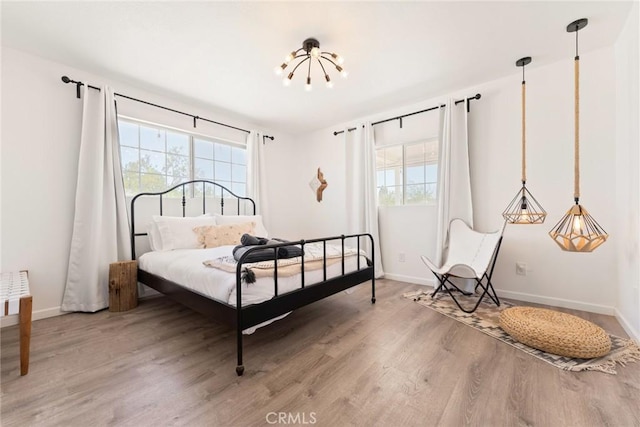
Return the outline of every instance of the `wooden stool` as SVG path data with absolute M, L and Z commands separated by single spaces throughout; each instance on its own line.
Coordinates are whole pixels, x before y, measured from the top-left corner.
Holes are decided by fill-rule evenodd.
M 110 264 L 109 273 L 109 312 L 118 312 L 130 310 L 138 306 L 137 274 L 137 261 L 133 261 L 128 261 L 118 262 Z
M 1 278 L 0 283 L 0 316 L 18 314 L 19 316 L 20 342 L 20 371 L 21 375 L 27 375 L 29 367 L 29 356 L 31 332 L 32 312 L 32 297 L 29 290 L 28 274 L 27 270 L 18 272 L 0 273 Z

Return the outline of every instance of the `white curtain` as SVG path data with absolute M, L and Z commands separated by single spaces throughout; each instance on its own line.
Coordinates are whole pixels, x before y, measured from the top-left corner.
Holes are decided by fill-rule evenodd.
M 246 143 L 247 147 L 247 196 L 253 199 L 256 204 L 256 214 L 261 214 L 263 217 L 263 222 L 268 230 L 270 225 L 265 215 L 268 211 L 268 206 L 266 194 L 266 185 L 267 181 L 266 174 L 265 148 L 262 134 L 260 132 L 252 131 L 248 134 Z
M 375 274 L 376 278 L 384 276 L 380 247 L 378 227 L 378 212 L 377 201 L 375 144 L 373 126 L 369 123 L 365 123 L 363 127 L 359 124 L 354 132 L 344 131 L 346 162 L 346 195 L 347 233 L 352 234 L 368 232 L 373 236 L 374 242 Z M 367 238 L 366 250 L 370 253 L 371 249 Z
M 129 226 L 120 160 L 116 109 L 113 90 L 105 85 L 100 91 L 87 88 L 84 92 L 80 150 L 79 155 L 74 220 L 66 285 L 61 307 L 62 311 L 76 311 L 93 312 L 108 307 L 109 293 L 109 263 L 131 259 Z
M 434 260 L 437 265 L 441 265 L 443 260 L 443 254 L 446 253 L 448 227 L 452 218 L 461 218 L 473 228 L 473 215 L 469 161 L 468 134 L 467 99 L 464 106 L 455 106 L 454 99 L 450 99 L 440 111 L 440 144 L 438 170 L 438 215 L 437 220 L 436 255 Z

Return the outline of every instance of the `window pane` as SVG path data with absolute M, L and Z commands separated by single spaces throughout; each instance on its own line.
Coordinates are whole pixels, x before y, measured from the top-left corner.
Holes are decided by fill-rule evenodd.
M 144 150 L 140 150 L 140 172 L 149 172 L 153 173 L 164 174 L 166 170 L 166 156 L 164 153 Z
M 407 166 L 407 177 L 406 175 L 407 184 L 420 184 L 425 182 L 425 168 L 424 164 L 417 166 Z
M 158 192 L 166 189 L 166 185 L 165 176 L 156 174 L 140 173 L 140 191 Z
M 209 160 L 200 159 L 196 158 L 194 161 L 194 168 L 195 178 L 200 179 L 207 179 L 212 180 L 214 176 L 213 173 L 213 161 Z
M 185 156 L 189 156 L 189 136 L 185 134 L 176 133 L 172 132 L 167 132 L 167 153 L 178 154 Z
M 384 171 L 385 177 L 385 185 L 390 186 L 402 185 L 403 180 L 402 179 L 402 170 L 400 167 L 395 169 L 388 169 Z
M 389 186 L 385 187 L 380 187 L 378 194 L 378 199 L 379 205 L 388 206 L 398 205 L 402 205 L 402 187 L 394 186 Z
M 405 151 L 405 166 L 413 165 L 424 164 L 426 156 L 425 151 L 425 143 L 419 143 L 417 144 L 407 145 Z
M 397 146 L 395 147 L 390 147 L 385 149 L 385 167 L 389 167 L 393 166 L 402 167 L 402 156 L 403 146 Z
M 119 134 L 119 140 L 121 146 L 139 147 L 138 134 L 138 125 L 132 123 L 120 121 L 118 122 Z
M 231 146 L 218 143 L 214 143 L 215 153 L 215 160 L 220 161 L 231 162 Z
M 425 161 L 428 163 L 438 163 L 439 145 L 439 140 L 432 140 L 425 143 Z
M 137 148 L 121 147 L 120 151 L 121 153 L 121 164 L 123 170 L 134 171 L 139 172 L 139 151 Z
M 224 181 L 216 180 L 217 184 L 218 183 L 224 187 L 232 191 L 232 183 L 228 181 Z M 228 192 L 224 191 L 224 197 L 229 197 L 229 196 Z M 219 192 L 218 193 L 219 195 Z
M 242 149 L 237 147 L 232 147 L 232 162 L 236 164 L 246 165 L 247 164 L 246 159 L 246 149 Z
M 236 182 L 232 183 L 232 190 L 236 195 L 244 197 L 246 196 L 246 184 L 242 183 L 234 183 Z
M 426 182 L 433 183 L 437 182 L 438 178 L 438 168 L 437 164 L 430 164 L 426 165 Z
M 157 151 L 165 151 L 165 134 L 166 132 L 162 129 L 151 128 L 143 126 L 140 126 L 140 148 Z
M 378 187 L 384 186 L 385 184 L 384 175 L 385 177 L 384 171 L 382 170 L 377 170 L 376 177 Z
M 183 182 L 189 181 L 188 177 L 172 176 L 167 176 L 166 179 L 166 188 L 169 188 L 179 184 Z M 182 188 L 178 189 L 180 193 L 182 192 Z
M 125 181 L 125 191 L 129 196 L 144 191 L 156 192 L 165 190 L 182 182 L 194 179 L 202 179 L 215 180 L 240 195 L 246 194 L 247 166 L 246 148 L 226 144 L 225 142 L 200 138 L 187 132 L 169 130 L 161 126 L 145 125 L 120 119 L 119 125 L 121 164 Z M 208 185 L 207 192 L 212 194 L 212 187 Z M 195 192 L 202 192 L 197 187 Z
M 247 174 L 246 166 L 233 164 L 231 166 L 231 170 L 232 176 L 231 174 L 232 181 L 237 182 L 243 183 L 246 182 L 246 178 Z
M 420 184 L 416 185 L 406 185 L 406 204 L 423 204 L 427 202 L 426 195 L 426 190 L 424 184 Z
M 180 155 L 167 154 L 167 168 L 166 170 L 168 175 L 187 177 L 189 176 L 189 157 Z
M 215 177 L 216 181 L 224 180 L 225 181 L 231 181 L 231 166 L 229 163 L 217 162 L 216 160 L 214 169 L 215 173 Z
M 124 171 L 123 174 L 124 186 L 126 195 L 132 196 L 140 192 L 139 179 L 139 173 L 131 171 Z
M 209 141 L 198 139 L 194 139 L 194 153 L 195 157 L 198 157 L 208 159 L 213 159 L 213 143 Z

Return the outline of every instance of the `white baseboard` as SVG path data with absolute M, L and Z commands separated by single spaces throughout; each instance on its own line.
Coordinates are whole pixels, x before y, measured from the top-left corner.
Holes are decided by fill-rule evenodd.
M 608 315 L 615 315 L 615 307 L 589 303 L 573 300 L 551 297 L 542 296 L 518 292 L 495 289 L 499 297 L 521 301 L 543 304 L 553 306 L 573 309 Z
M 615 308 L 611 306 L 581 302 L 581 301 L 572 300 L 536 295 L 525 293 L 496 289 L 497 296 L 520 301 L 537 303 L 546 305 L 573 309 L 614 316 L 620 318 L 619 314 Z M 434 287 L 435 283 L 435 279 L 429 278 L 417 277 L 391 273 L 385 273 L 385 278 L 410 283 Z M 629 323 L 620 321 L 629 335 L 637 336 L 637 332 L 633 331 Z
M 433 287 L 435 280 L 426 278 L 420 277 L 409 276 L 385 272 L 384 277 L 386 279 L 395 280 L 415 284 L 429 286 Z
M 618 321 L 629 336 L 631 338 L 635 341 L 640 344 L 640 331 L 636 330 L 619 311 L 615 308 L 615 316 Z
M 55 307 L 51 308 L 38 310 L 32 312 L 32 321 L 53 317 L 66 314 L 70 312 L 64 312 L 60 310 L 60 307 Z M 11 315 L 0 318 L 0 328 L 16 325 L 20 322 L 17 314 L 15 315 Z

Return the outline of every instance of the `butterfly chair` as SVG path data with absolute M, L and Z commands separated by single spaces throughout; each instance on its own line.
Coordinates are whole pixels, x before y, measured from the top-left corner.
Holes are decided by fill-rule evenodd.
M 473 313 L 487 294 L 496 305 L 500 306 L 500 302 L 491 282 L 491 278 L 501 243 L 505 222 L 497 232 L 485 233 L 474 231 L 461 219 L 456 218 L 449 223 L 448 248 L 442 265 L 438 267 L 430 260 L 424 256 L 420 257 L 439 281 L 439 285 L 433 293 L 432 298 L 439 292 L 446 291 L 461 310 L 467 313 Z M 463 291 L 449 279 L 454 277 L 468 279 L 475 279 L 476 283 L 474 292 L 480 287 L 483 291 L 472 309 L 464 309 L 453 293 L 456 291 L 466 295 L 472 295 L 472 293 Z

